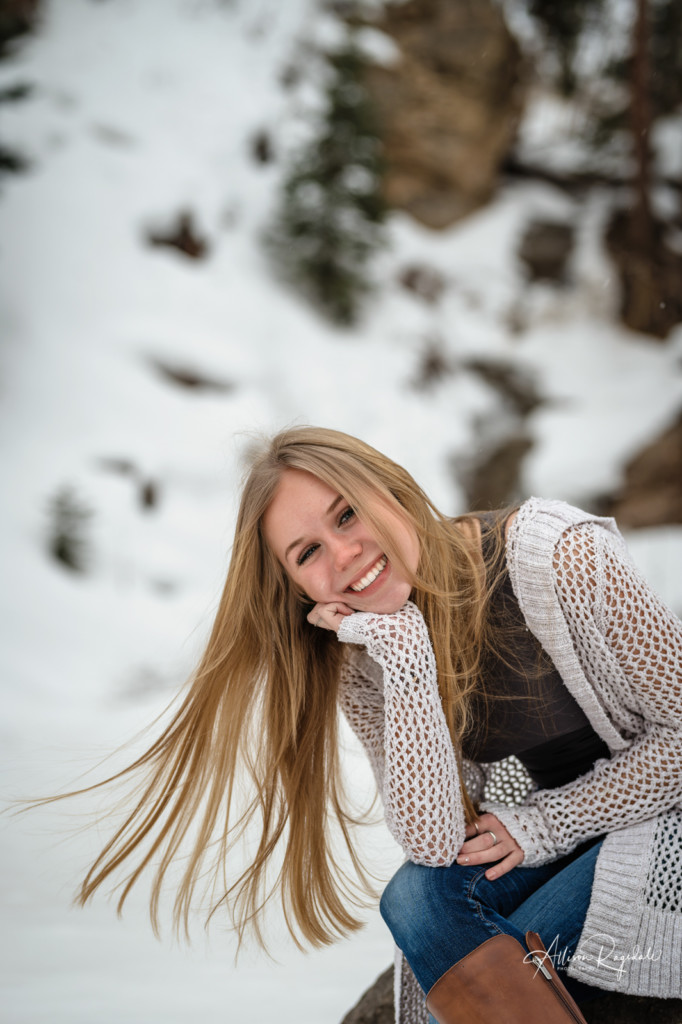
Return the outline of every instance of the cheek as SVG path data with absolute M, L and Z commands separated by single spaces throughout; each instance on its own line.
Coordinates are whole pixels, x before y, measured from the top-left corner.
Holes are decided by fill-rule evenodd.
M 396 611 L 409 599 L 412 589 L 411 584 L 407 581 L 401 580 L 396 587 L 397 606 Z
M 418 536 L 413 531 L 409 531 L 407 539 L 407 552 L 406 563 L 413 573 L 417 571 L 420 559 L 420 546 Z
M 296 587 L 307 600 L 314 603 L 324 603 L 329 597 L 328 589 L 324 585 L 319 572 L 309 571 L 297 580 L 293 580 Z
M 306 582 L 306 591 L 311 600 L 317 603 L 326 603 L 332 599 L 332 595 L 329 587 L 320 579 L 316 577 L 313 577 Z

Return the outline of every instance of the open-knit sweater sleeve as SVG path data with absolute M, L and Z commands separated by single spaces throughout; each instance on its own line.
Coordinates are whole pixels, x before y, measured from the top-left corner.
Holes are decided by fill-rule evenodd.
M 531 866 L 551 861 L 575 848 L 582 840 L 608 833 L 667 812 L 682 803 L 682 622 L 663 604 L 632 565 L 621 540 L 594 523 L 583 523 L 564 532 L 555 549 L 553 563 L 556 596 L 578 659 L 607 713 L 616 708 L 615 695 L 619 695 L 620 715 L 614 722 L 622 734 L 634 737 L 628 746 L 597 762 L 590 772 L 558 789 L 536 791 L 518 808 L 495 803 L 485 803 L 483 808 L 497 815 L 524 851 L 524 865 Z
M 388 827 L 410 860 L 428 866 L 451 865 L 465 839 L 465 825 L 457 765 L 438 690 L 435 657 L 424 619 L 416 606 L 409 601 L 401 610 L 393 614 L 355 613 L 344 619 L 338 633 L 340 641 L 361 645 L 381 668 L 382 677 L 378 684 L 361 672 L 359 659 L 350 657 L 341 681 L 341 704 L 349 722 L 367 750 L 380 787 Z

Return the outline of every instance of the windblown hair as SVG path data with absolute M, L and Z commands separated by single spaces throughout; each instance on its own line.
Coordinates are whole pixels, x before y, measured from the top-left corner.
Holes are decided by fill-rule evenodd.
M 307 471 L 342 494 L 381 542 L 386 552 L 413 584 L 412 597 L 424 615 L 434 647 L 443 706 L 456 751 L 469 725 L 469 698 L 478 683 L 482 652 L 493 643 L 487 634 L 486 583 L 479 546 L 469 531 L 440 514 L 409 474 L 390 459 L 353 437 L 328 429 L 301 427 L 279 432 L 253 460 L 243 488 L 228 574 L 208 644 L 180 705 L 163 734 L 131 765 L 99 786 L 124 777 L 142 778 L 135 805 L 88 872 L 76 898 L 82 905 L 124 863 L 136 863 L 120 884 L 119 911 L 145 868 L 154 869 L 150 911 L 154 928 L 158 927 L 159 897 L 171 865 L 182 860 L 183 871 L 174 900 L 174 923 L 186 927 L 198 884 L 210 878 L 215 908 L 227 902 L 240 937 L 250 925 L 262 942 L 261 914 L 271 897 L 279 892 L 287 924 L 295 939 L 320 946 L 360 926 L 354 912 L 371 888 L 353 845 L 354 819 L 342 788 L 338 738 L 338 684 L 345 651 L 333 632 L 312 628 L 305 618 L 311 603 L 289 578 L 263 537 L 262 520 L 286 468 Z M 421 561 L 411 575 L 382 519 L 382 503 L 400 515 L 418 531 Z M 230 849 L 256 821 L 260 839 L 249 863 L 236 880 L 226 877 Z M 341 836 L 353 870 L 344 869 L 334 847 L 333 835 Z M 464 789 L 465 814 L 470 822 L 476 813 Z M 242 805 L 245 784 L 251 797 Z

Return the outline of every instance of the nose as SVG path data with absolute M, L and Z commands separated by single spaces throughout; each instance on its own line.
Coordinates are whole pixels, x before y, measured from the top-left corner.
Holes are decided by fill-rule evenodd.
M 343 537 L 341 538 L 336 538 L 333 549 L 333 564 L 336 571 L 342 572 L 348 569 L 361 552 L 362 546 L 358 540 Z

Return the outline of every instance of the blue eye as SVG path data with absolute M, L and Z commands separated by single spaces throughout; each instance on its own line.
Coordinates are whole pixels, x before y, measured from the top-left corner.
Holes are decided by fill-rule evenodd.
M 318 545 L 311 545 L 301 553 L 296 560 L 296 564 L 299 566 L 303 564 L 314 552 L 317 548 Z
M 353 520 L 356 516 L 356 512 L 351 506 L 347 506 L 341 513 L 337 521 L 337 526 L 342 527 Z M 318 548 L 320 544 L 311 544 L 302 551 L 296 559 L 297 566 L 302 566 L 315 552 Z

